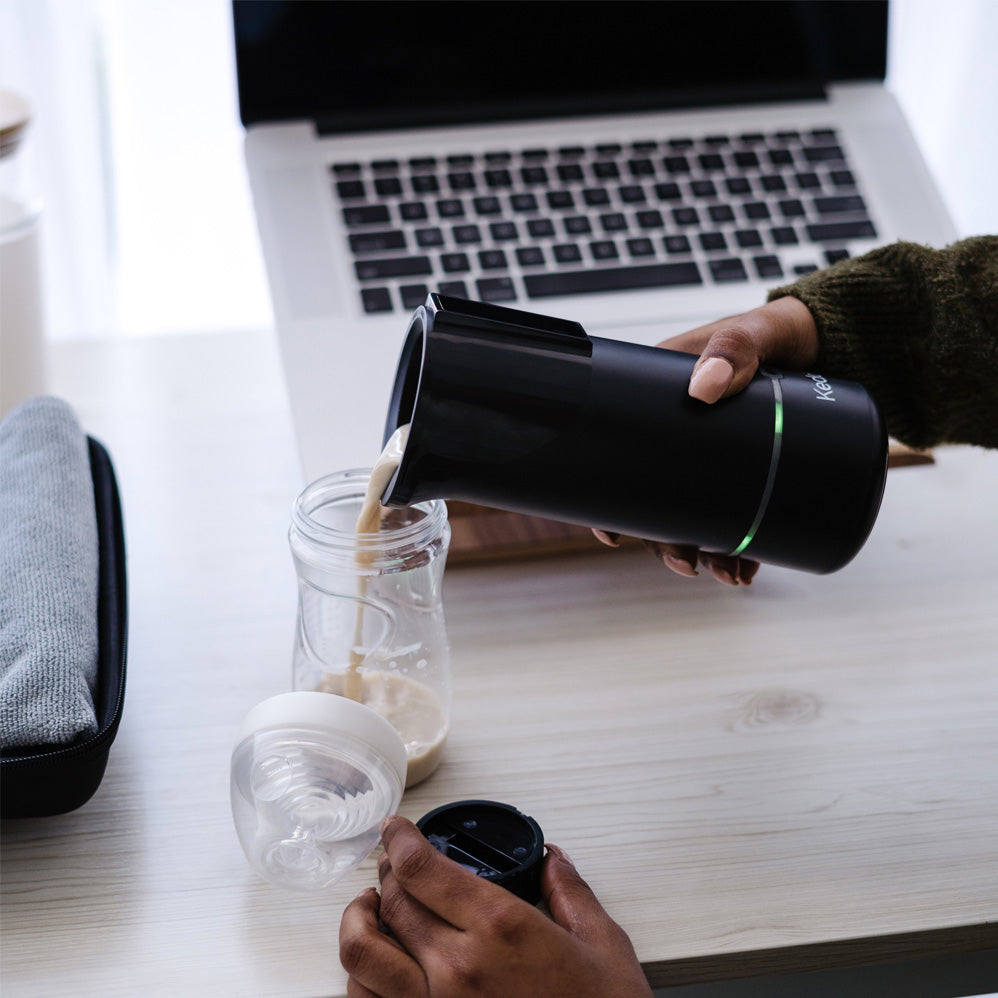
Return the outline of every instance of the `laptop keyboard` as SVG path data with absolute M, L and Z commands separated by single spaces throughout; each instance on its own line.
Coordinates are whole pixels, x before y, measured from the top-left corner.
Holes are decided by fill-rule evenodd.
M 790 280 L 849 255 L 847 246 L 878 236 L 834 129 L 820 129 L 549 148 L 332 164 L 331 178 L 346 230 L 364 312 L 410 311 L 424 302 L 428 291 L 493 302 L 526 302 L 553 296 L 737 282 Z

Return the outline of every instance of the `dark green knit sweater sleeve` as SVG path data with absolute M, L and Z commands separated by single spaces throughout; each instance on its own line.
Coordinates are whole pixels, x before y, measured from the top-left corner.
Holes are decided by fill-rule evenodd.
M 794 284 L 771 292 L 770 299 L 791 295 L 805 303 L 816 320 L 820 343 L 817 371 L 861 382 L 877 400 L 892 436 L 913 447 L 928 447 L 943 443 L 967 443 L 998 448 L 998 236 L 981 236 L 961 241 L 941 251 L 901 241 L 804 277 Z

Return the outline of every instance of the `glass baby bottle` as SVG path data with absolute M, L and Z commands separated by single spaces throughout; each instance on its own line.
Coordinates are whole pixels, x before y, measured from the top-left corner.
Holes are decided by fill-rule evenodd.
M 294 502 L 289 538 L 298 581 L 298 610 L 293 653 L 293 690 L 335 694 L 362 703 L 394 725 L 405 745 L 407 764 L 406 788 L 425 780 L 438 766 L 450 724 L 451 666 L 441 595 L 443 574 L 450 536 L 445 504 L 435 499 L 402 509 L 383 509 L 377 503 L 373 521 L 359 522 L 372 472 L 354 469 L 326 476 L 310 484 Z

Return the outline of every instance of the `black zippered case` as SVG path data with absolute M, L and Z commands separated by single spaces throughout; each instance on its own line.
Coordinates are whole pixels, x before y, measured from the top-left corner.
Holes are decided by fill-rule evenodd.
M 0 760 L 0 818 L 40 817 L 65 813 L 80 807 L 93 796 L 103 777 L 111 745 L 116 735 L 124 703 L 127 632 L 127 605 L 124 533 L 120 498 L 110 455 L 96 439 L 87 437 L 88 451 L 94 489 L 99 551 L 98 586 L 98 687 L 95 699 L 98 732 L 84 741 L 65 746 L 40 746 L 35 749 L 21 747 L 5 752 Z

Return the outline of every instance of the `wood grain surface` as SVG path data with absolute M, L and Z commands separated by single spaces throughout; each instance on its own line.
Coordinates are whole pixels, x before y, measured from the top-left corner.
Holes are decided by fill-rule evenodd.
M 476 796 L 510 802 L 537 819 L 549 840 L 564 847 L 633 941 L 651 980 L 660 985 L 835 966 L 996 945 L 998 905 L 998 661 L 998 518 L 998 454 L 962 448 L 936 451 L 934 466 L 889 475 L 883 510 L 869 542 L 851 566 L 827 578 L 764 568 L 750 587 L 737 590 L 668 574 L 639 548 L 448 568 L 444 596 L 455 667 L 454 725 L 444 761 L 434 777 L 405 796 L 401 811 L 413 819 L 445 801 Z M 296 588 L 286 537 L 291 502 L 301 485 L 275 345 L 263 334 L 61 344 L 53 357 L 56 391 L 75 405 L 86 429 L 105 443 L 115 462 L 124 502 L 131 610 L 127 691 L 122 724 L 101 789 L 85 807 L 64 817 L 3 824 L 1 990 L 5 998 L 84 995 L 342 996 L 346 991 L 335 944 L 341 911 L 349 899 L 376 880 L 373 857 L 329 894 L 299 897 L 259 882 L 242 857 L 228 810 L 228 760 L 242 716 L 256 701 L 288 689 Z

